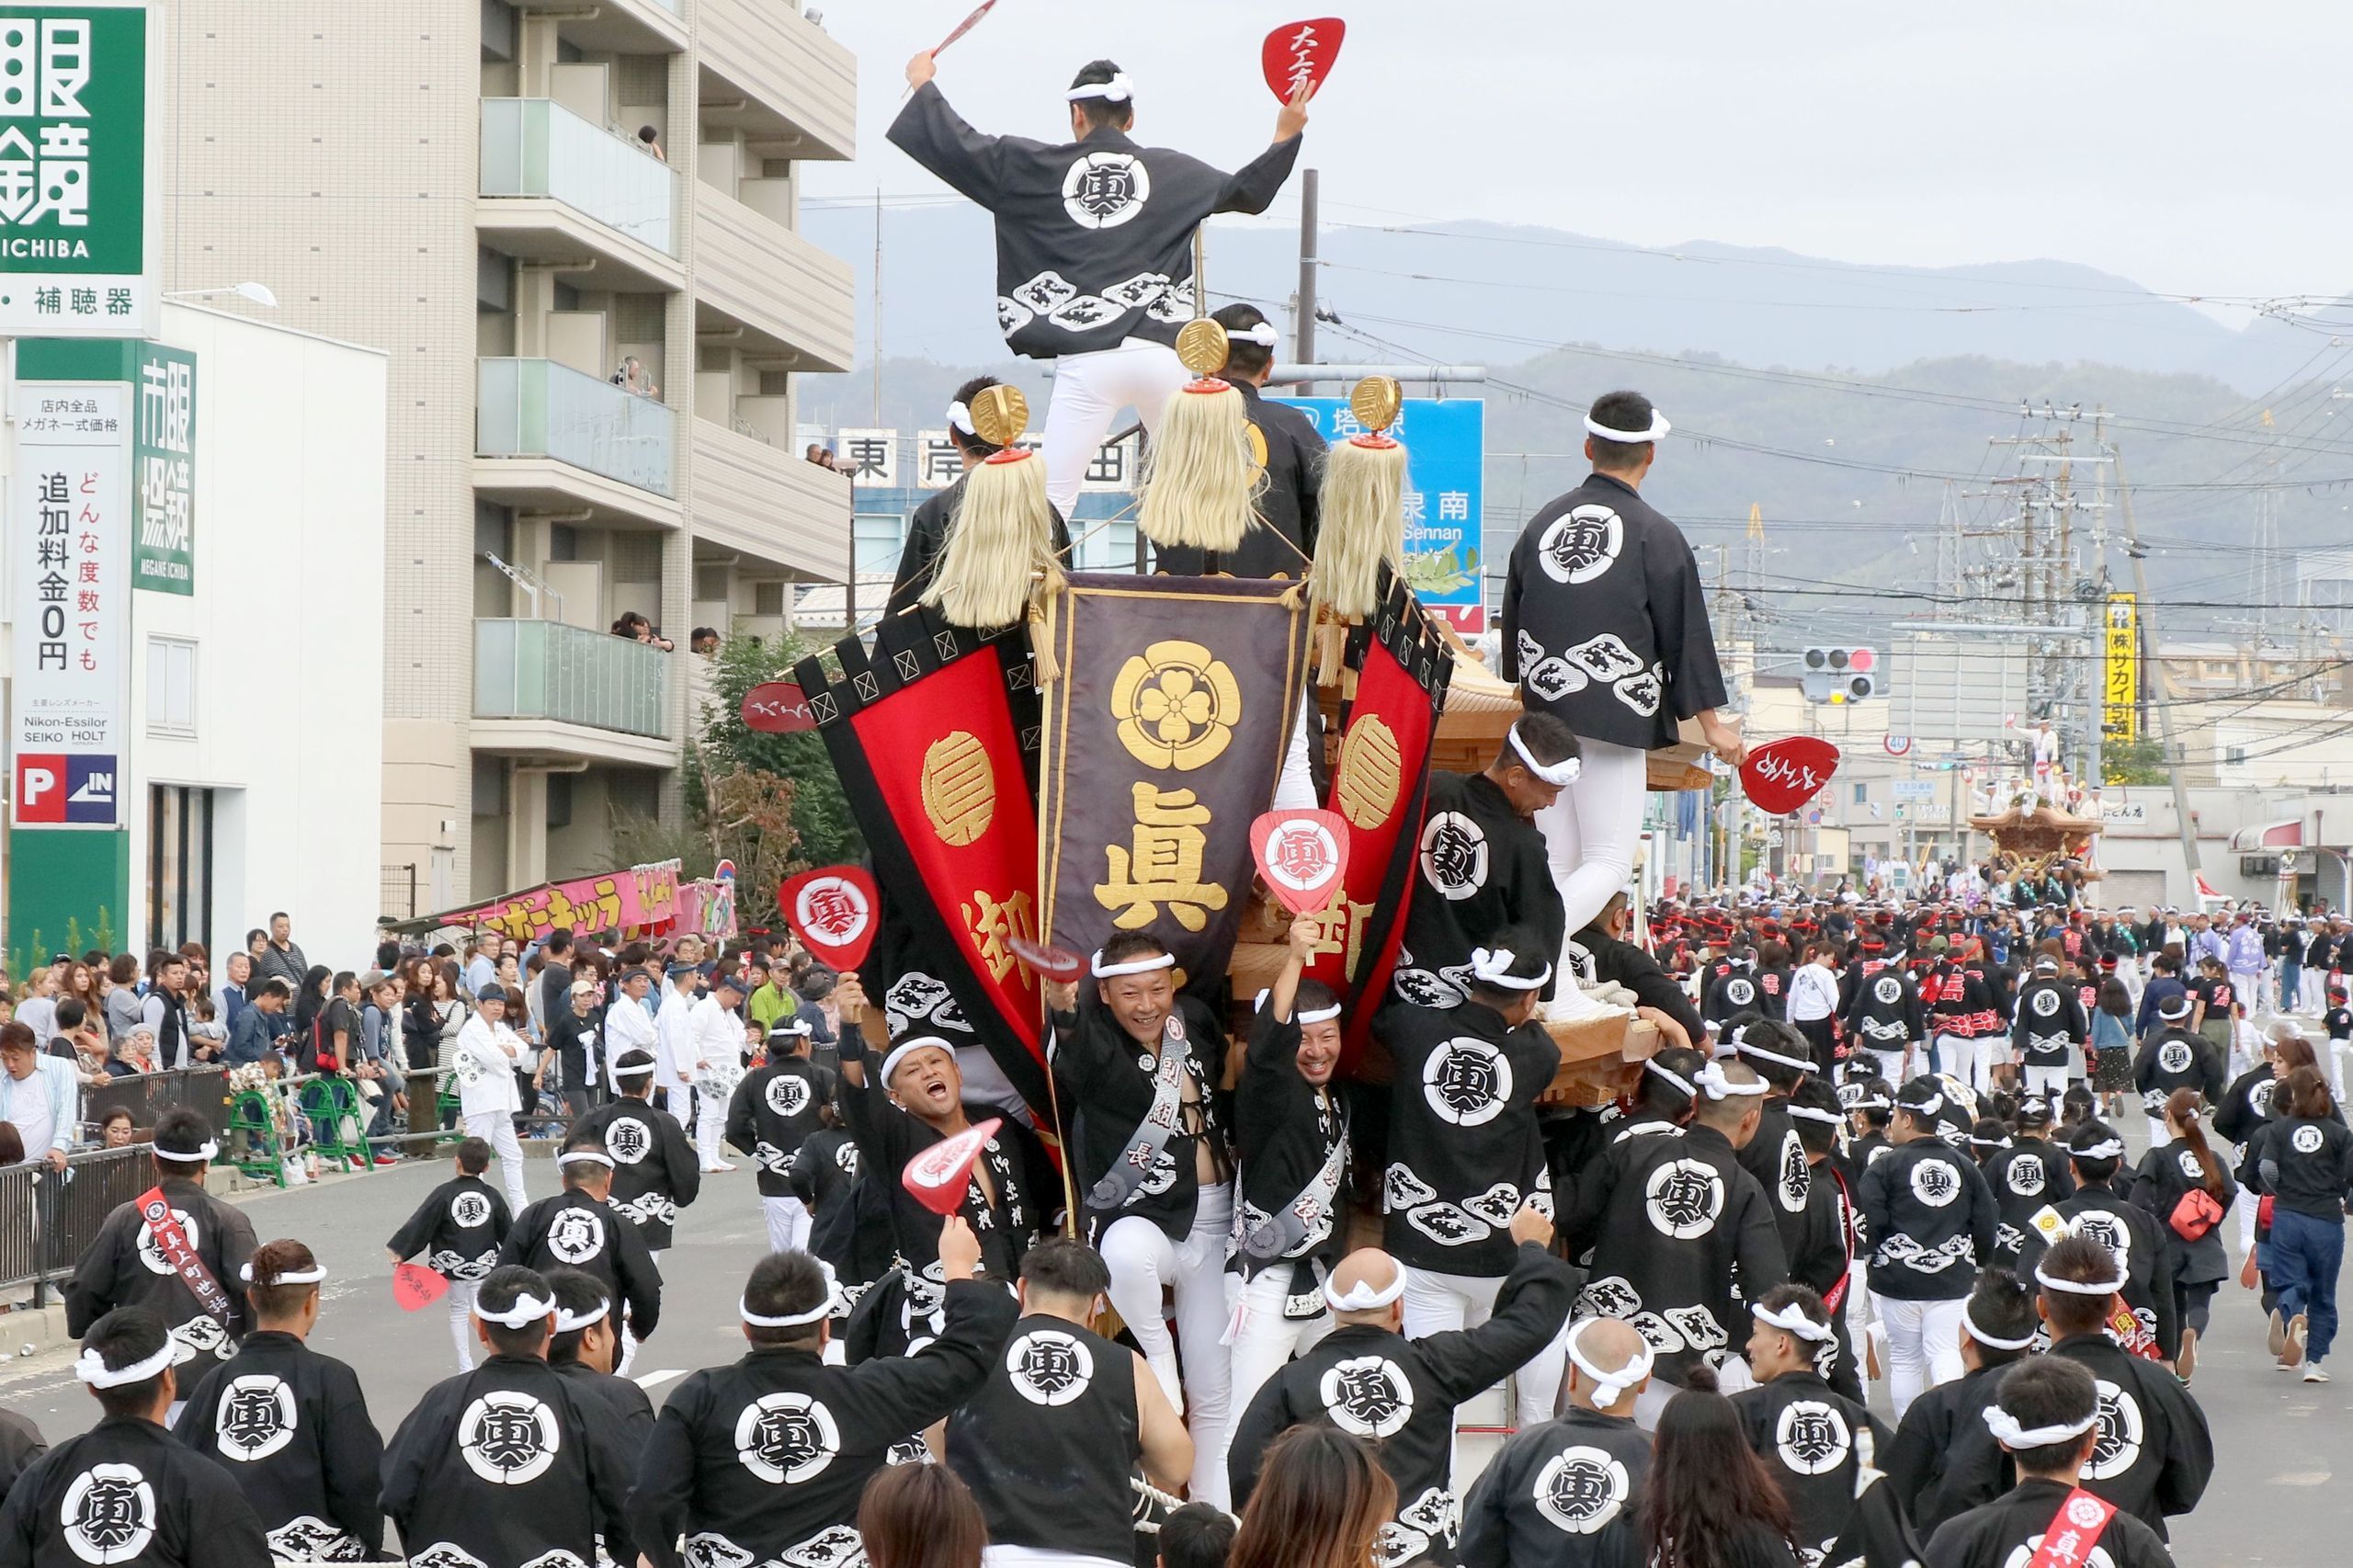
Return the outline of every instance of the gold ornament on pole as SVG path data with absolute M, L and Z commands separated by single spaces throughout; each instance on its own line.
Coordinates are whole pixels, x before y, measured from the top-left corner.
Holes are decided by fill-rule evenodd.
M 1017 388 L 999 383 L 981 391 L 968 403 L 972 436 L 995 450 L 969 472 L 931 582 L 921 602 L 938 607 L 949 623 L 982 631 L 1005 626 L 1029 614 L 1037 598 L 1059 590 L 1064 575 L 1052 546 L 1053 512 L 1047 496 L 1042 460 L 1017 445 L 1029 418 L 1027 398 Z
M 1188 322 L 1179 332 L 1176 347 L 1178 359 L 1197 378 L 1170 397 L 1153 437 L 1152 455 L 1137 522 L 1157 545 L 1224 552 L 1236 549 L 1255 518 L 1253 500 L 1265 471 L 1263 438 L 1255 445 L 1243 393 L 1216 374 L 1227 362 L 1229 347 L 1223 324 L 1206 317 Z

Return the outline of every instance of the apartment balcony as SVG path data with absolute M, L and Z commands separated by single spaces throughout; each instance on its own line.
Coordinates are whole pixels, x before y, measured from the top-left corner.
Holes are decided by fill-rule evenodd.
M 588 51 L 638 54 L 683 52 L 690 37 L 684 15 L 685 0 L 600 0 L 595 5 L 580 5 L 577 0 L 517 0 L 516 9 L 528 15 L 535 11 L 553 15 L 561 41 Z
M 545 619 L 478 619 L 476 622 L 472 744 L 478 750 L 654 767 L 675 767 L 678 749 L 669 739 L 672 661 L 687 657 L 603 632 Z
M 743 352 L 790 358 L 794 370 L 844 372 L 854 364 L 854 299 L 851 267 L 785 227 L 704 182 L 694 182 L 696 326 L 699 334 L 728 335 Z
M 477 489 L 529 510 L 570 511 L 585 507 L 609 519 L 676 528 L 682 516 L 673 496 L 676 415 L 669 406 L 549 359 L 499 358 L 478 360 L 477 451 L 473 478 Z
M 697 538 L 782 567 L 802 579 L 838 580 L 848 570 L 851 533 L 851 494 L 847 478 L 756 438 L 699 417 L 689 422 L 695 468 L 692 526 Z
M 779 158 L 847 160 L 855 157 L 857 64 L 852 52 L 780 0 L 697 0 L 696 21 L 701 116 L 706 124 L 746 130 L 758 149 Z
M 685 283 L 676 232 L 677 175 L 637 142 L 583 118 L 551 99 L 487 97 L 481 102 L 478 232 L 484 245 L 524 261 L 594 272 L 599 287 L 632 292 L 677 290 Z

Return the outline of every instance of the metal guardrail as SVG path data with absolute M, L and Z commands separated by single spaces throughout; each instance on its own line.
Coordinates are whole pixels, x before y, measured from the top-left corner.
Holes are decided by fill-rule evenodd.
M 65 1173 L 53 1172 L 44 1162 L 34 1162 L 0 1170 L 0 1290 L 34 1284 L 36 1304 L 46 1304 L 51 1284 L 69 1277 L 111 1212 L 156 1183 L 150 1144 L 72 1153 Z
M 226 1069 L 217 1066 L 203 1066 L 122 1076 L 84 1091 L 81 1120 L 95 1127 L 117 1108 L 130 1112 L 133 1126 L 142 1131 L 152 1129 L 164 1110 L 183 1107 L 200 1114 L 216 1137 L 227 1129 L 230 1089 Z

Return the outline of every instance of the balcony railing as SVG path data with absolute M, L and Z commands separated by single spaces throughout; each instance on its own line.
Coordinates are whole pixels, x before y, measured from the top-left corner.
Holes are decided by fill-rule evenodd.
M 481 105 L 481 194 L 485 197 L 540 197 L 556 199 L 604 225 L 666 255 L 676 256 L 673 230 L 676 179 L 674 170 L 638 143 L 604 129 L 551 100 L 535 98 L 484 98 Z
M 484 358 L 478 362 L 477 452 L 486 456 L 551 458 L 665 496 L 672 496 L 676 415 L 668 405 L 546 359 Z
M 666 733 L 666 684 L 673 655 L 625 638 L 542 619 L 476 619 L 473 715 L 480 719 L 526 719 L 565 722 L 632 735 L 664 737 Z

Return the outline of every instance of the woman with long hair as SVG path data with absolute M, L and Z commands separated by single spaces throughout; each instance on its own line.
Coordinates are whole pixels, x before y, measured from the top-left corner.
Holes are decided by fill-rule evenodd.
M 302 1070 L 308 1071 L 311 1065 L 312 1045 L 309 1038 L 313 1023 L 324 1009 L 331 998 L 330 986 L 334 972 L 326 965 L 312 965 L 296 990 L 293 1011 L 292 1034 L 302 1060 Z
M 1301 1426 L 1287 1432 L 1268 1448 L 1227 1560 L 1227 1568 L 1370 1568 L 1380 1532 L 1393 1517 L 1398 1499 L 1394 1483 L 1364 1444 L 1327 1426 Z
M 2353 1134 L 2339 1117 L 2326 1081 L 2314 1065 L 2299 1065 L 2281 1079 L 2273 1097 L 2274 1119 L 2259 1133 L 2248 1158 L 2259 1190 L 2274 1198 L 2273 1215 L 2265 1271 L 2277 1295 L 2270 1339 L 2281 1367 L 2303 1366 L 2306 1382 L 2327 1382 L 2330 1375 L 2321 1368 L 2337 1330 L 2336 1288 L 2344 1251 L 2345 1205 L 2353 1195 Z
M 1775 1480 L 1748 1445 L 1733 1403 L 1714 1391 L 1712 1374 L 1695 1372 L 1688 1387 L 1666 1402 L 1655 1429 L 1653 1464 L 1644 1484 L 1641 1518 L 1646 1560 L 1654 1568 L 1797 1568 L 1791 1513 Z
M 2198 1340 L 2208 1329 L 2211 1299 L 2230 1271 L 2223 1243 L 2223 1220 L 2240 1192 L 2222 1158 L 2212 1149 L 2200 1120 L 2200 1097 L 2194 1090 L 2178 1087 L 2165 1100 L 2164 1118 L 2169 1140 L 2143 1157 L 2131 1199 L 2152 1215 L 2173 1264 L 2172 1291 L 2181 1332 L 2175 1369 L 2186 1386 L 2193 1375 Z M 2188 1197 L 2195 1190 L 2218 1208 L 2201 1214 L 2203 1204 Z
M 865 1485 L 856 1518 L 866 1558 L 872 1568 L 980 1568 L 986 1538 L 984 1518 L 978 1504 L 955 1471 L 945 1464 L 904 1464 L 885 1466 Z
M 2125 1098 L 2133 1087 L 2133 1004 L 2122 982 L 2112 975 L 2101 982 L 2090 1021 L 2089 1047 L 2092 1056 L 2090 1087 L 2100 1098 L 2102 1116 L 2112 1119 L 2121 1115 Z

